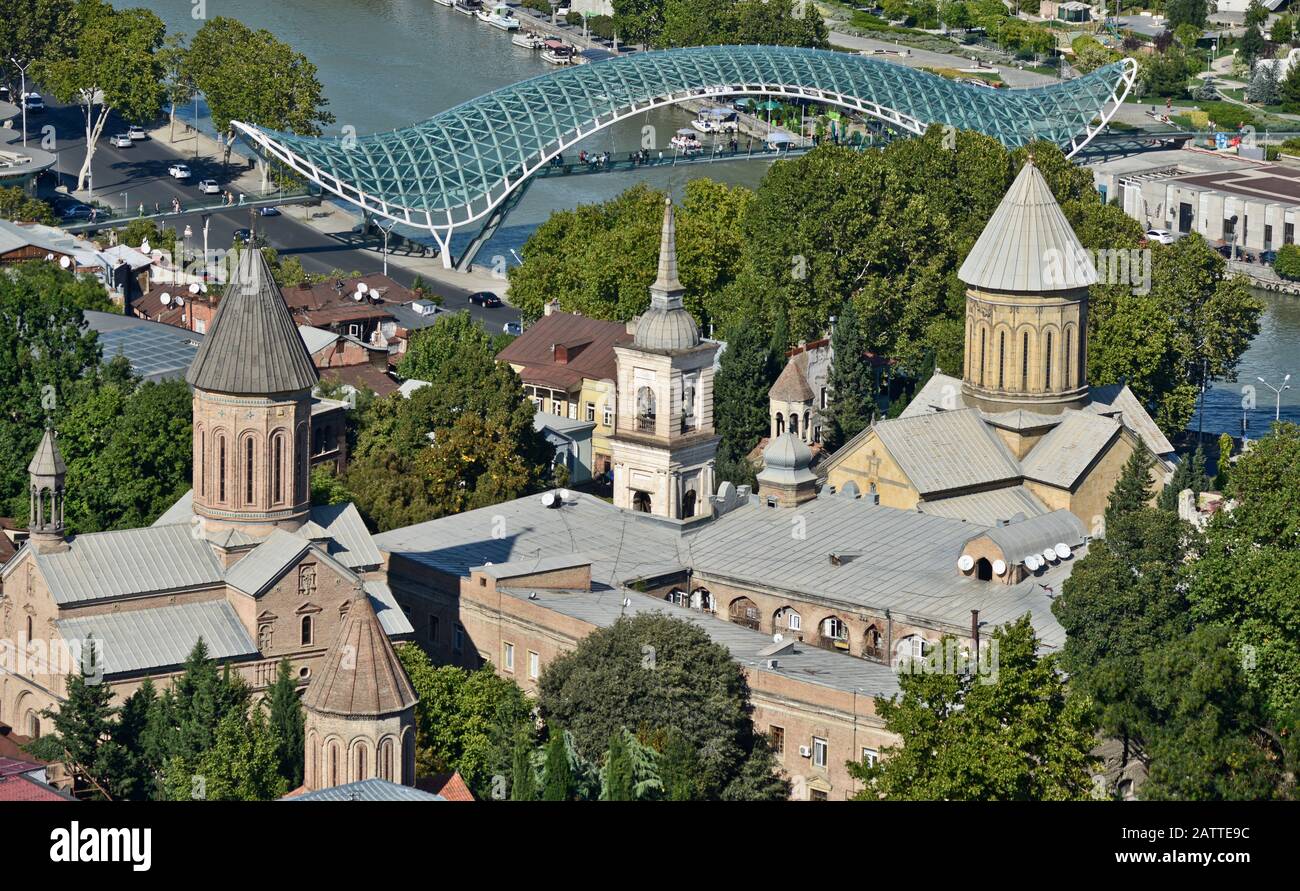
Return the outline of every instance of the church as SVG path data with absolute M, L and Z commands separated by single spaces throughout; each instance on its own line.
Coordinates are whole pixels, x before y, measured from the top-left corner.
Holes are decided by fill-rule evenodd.
M 150 527 L 69 536 L 64 526 L 66 471 L 54 430 L 47 428 L 30 466 L 29 538 L 0 574 L 0 636 L 13 644 L 0 675 L 0 719 L 29 737 L 41 735 L 45 709 L 57 709 L 87 641 L 93 639 L 100 672 L 120 703 L 147 678 L 166 688 L 200 638 L 214 659 L 235 669 L 257 695 L 274 681 L 279 662 L 288 657 L 304 692 L 307 789 L 316 789 L 374 778 L 414 784 L 414 694 L 391 643 L 409 638 L 414 630 L 387 585 L 384 561 L 354 505 L 310 505 L 309 440 L 317 371 L 261 252 L 245 251 L 231 277 L 213 323 L 186 376 L 193 392 L 193 488 Z
M 833 491 L 850 486 L 879 498 L 882 505 L 982 523 L 1068 510 L 1096 535 L 1103 534 L 1101 519 L 1110 493 L 1131 453 L 1142 449 L 1151 460 L 1153 482 L 1160 486 L 1175 466 L 1174 448 L 1127 385 L 1089 386 L 1087 370 L 1088 287 L 1098 280 L 1092 264 L 1078 262 L 1086 253 L 1032 159 L 1024 165 L 957 273 L 967 287 L 964 366 L 961 379 L 936 372 L 896 419 L 878 420 L 828 457 L 820 471 Z M 773 416 L 797 417 L 798 407 L 789 405 L 790 389 L 784 373 L 771 394 Z M 814 410 L 812 389 L 805 389 L 809 410 Z

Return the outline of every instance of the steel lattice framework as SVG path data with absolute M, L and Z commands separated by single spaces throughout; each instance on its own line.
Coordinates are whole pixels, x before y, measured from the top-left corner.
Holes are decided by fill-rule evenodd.
M 749 95 L 804 98 L 860 112 L 917 135 L 934 123 L 983 132 L 1012 147 L 1041 139 L 1058 143 L 1072 156 L 1105 126 L 1135 81 L 1136 65 L 1130 58 L 1062 83 L 1024 89 L 994 89 L 958 83 L 924 71 L 853 54 L 790 47 L 720 46 L 638 53 L 589 64 L 568 67 L 490 92 L 404 129 L 364 136 L 301 137 L 234 121 L 234 125 L 261 151 L 282 161 L 328 191 L 378 216 L 431 232 L 438 241 L 446 264 L 451 231 L 487 217 L 536 171 L 575 143 L 621 120 L 661 106 L 692 99 Z

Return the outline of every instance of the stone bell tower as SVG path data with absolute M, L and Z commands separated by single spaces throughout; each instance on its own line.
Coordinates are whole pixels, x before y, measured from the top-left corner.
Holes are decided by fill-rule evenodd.
M 186 378 L 193 388 L 193 510 L 209 536 L 233 530 L 261 539 L 278 527 L 293 531 L 303 524 L 310 510 L 309 465 L 311 392 L 319 376 L 261 251 L 250 248 L 241 252 L 210 328 Z
M 1088 400 L 1087 363 L 1087 288 L 1098 280 L 1094 264 L 1067 221 L 1049 187 L 1031 159 L 1026 162 L 960 268 L 958 276 L 967 286 L 965 357 L 962 389 L 969 403 L 991 413 L 1020 409 L 1048 415 L 1083 406 Z
M 41 441 L 29 466 L 29 541 L 38 553 L 49 553 L 68 549 L 65 538 L 64 511 L 66 466 L 59 449 L 53 429 L 47 426 Z

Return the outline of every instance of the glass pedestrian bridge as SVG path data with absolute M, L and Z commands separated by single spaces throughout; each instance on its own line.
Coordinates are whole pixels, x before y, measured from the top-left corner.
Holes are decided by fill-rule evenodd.
M 561 69 L 493 91 L 403 129 L 363 136 L 302 137 L 236 121 L 232 125 L 265 156 L 277 158 L 323 189 L 385 219 L 430 232 L 439 245 L 444 264 L 451 268 L 450 241 L 454 229 L 480 223 L 485 231 L 496 228 L 535 174 L 575 143 L 620 121 L 658 107 L 690 100 L 759 96 L 817 101 L 867 115 L 899 131 L 919 135 L 932 123 L 979 131 L 1013 148 L 1042 139 L 1058 144 L 1072 157 L 1103 129 L 1135 82 L 1137 64 L 1129 58 L 1071 80 L 1040 87 L 1004 90 L 963 84 L 923 71 L 855 54 L 778 46 L 714 46 L 638 53 Z

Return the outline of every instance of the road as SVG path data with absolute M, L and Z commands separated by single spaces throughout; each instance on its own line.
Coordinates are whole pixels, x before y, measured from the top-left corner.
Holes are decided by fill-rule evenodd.
M 151 213 L 155 205 L 166 210 L 175 198 L 184 206 L 212 202 L 218 197 L 201 195 L 196 188 L 197 181 L 210 178 L 237 194 L 240 190 L 234 181 L 243 168 L 224 173 L 219 159 L 193 158 L 193 140 L 172 145 L 163 140 L 151 139 L 134 143 L 130 148 L 117 148 L 108 143 L 108 137 L 126 131 L 126 124 L 114 116 L 106 127 L 93 159 L 93 195 L 119 212 L 135 213 L 142 202 Z M 255 217 L 256 229 L 281 256 L 295 256 L 308 273 L 326 274 L 336 269 L 365 274 L 383 272 L 383 257 L 376 251 L 360 249 L 335 240 L 296 218 L 314 209 L 308 206 L 286 206 L 279 217 Z M 29 138 L 39 138 L 43 126 L 54 125 L 61 182 L 71 190 L 85 157 L 84 119 L 79 108 L 51 103 L 43 115 L 28 117 Z M 465 308 L 492 333 L 500 332 L 505 321 L 519 321 L 519 312 L 513 308 L 486 309 L 468 304 L 470 289 L 439 281 L 434 287 L 450 310 Z M 231 209 L 210 214 L 209 249 L 230 246 L 235 229 L 250 227 L 250 210 Z M 173 225 L 181 233 L 188 224 L 194 233 L 189 250 L 201 249 L 203 222 L 201 214 L 180 214 Z M 400 266 L 400 256 L 389 256 L 389 275 L 406 286 L 415 279 L 415 273 Z M 192 174 L 188 184 L 168 176 L 167 168 L 179 159 L 190 166 Z

